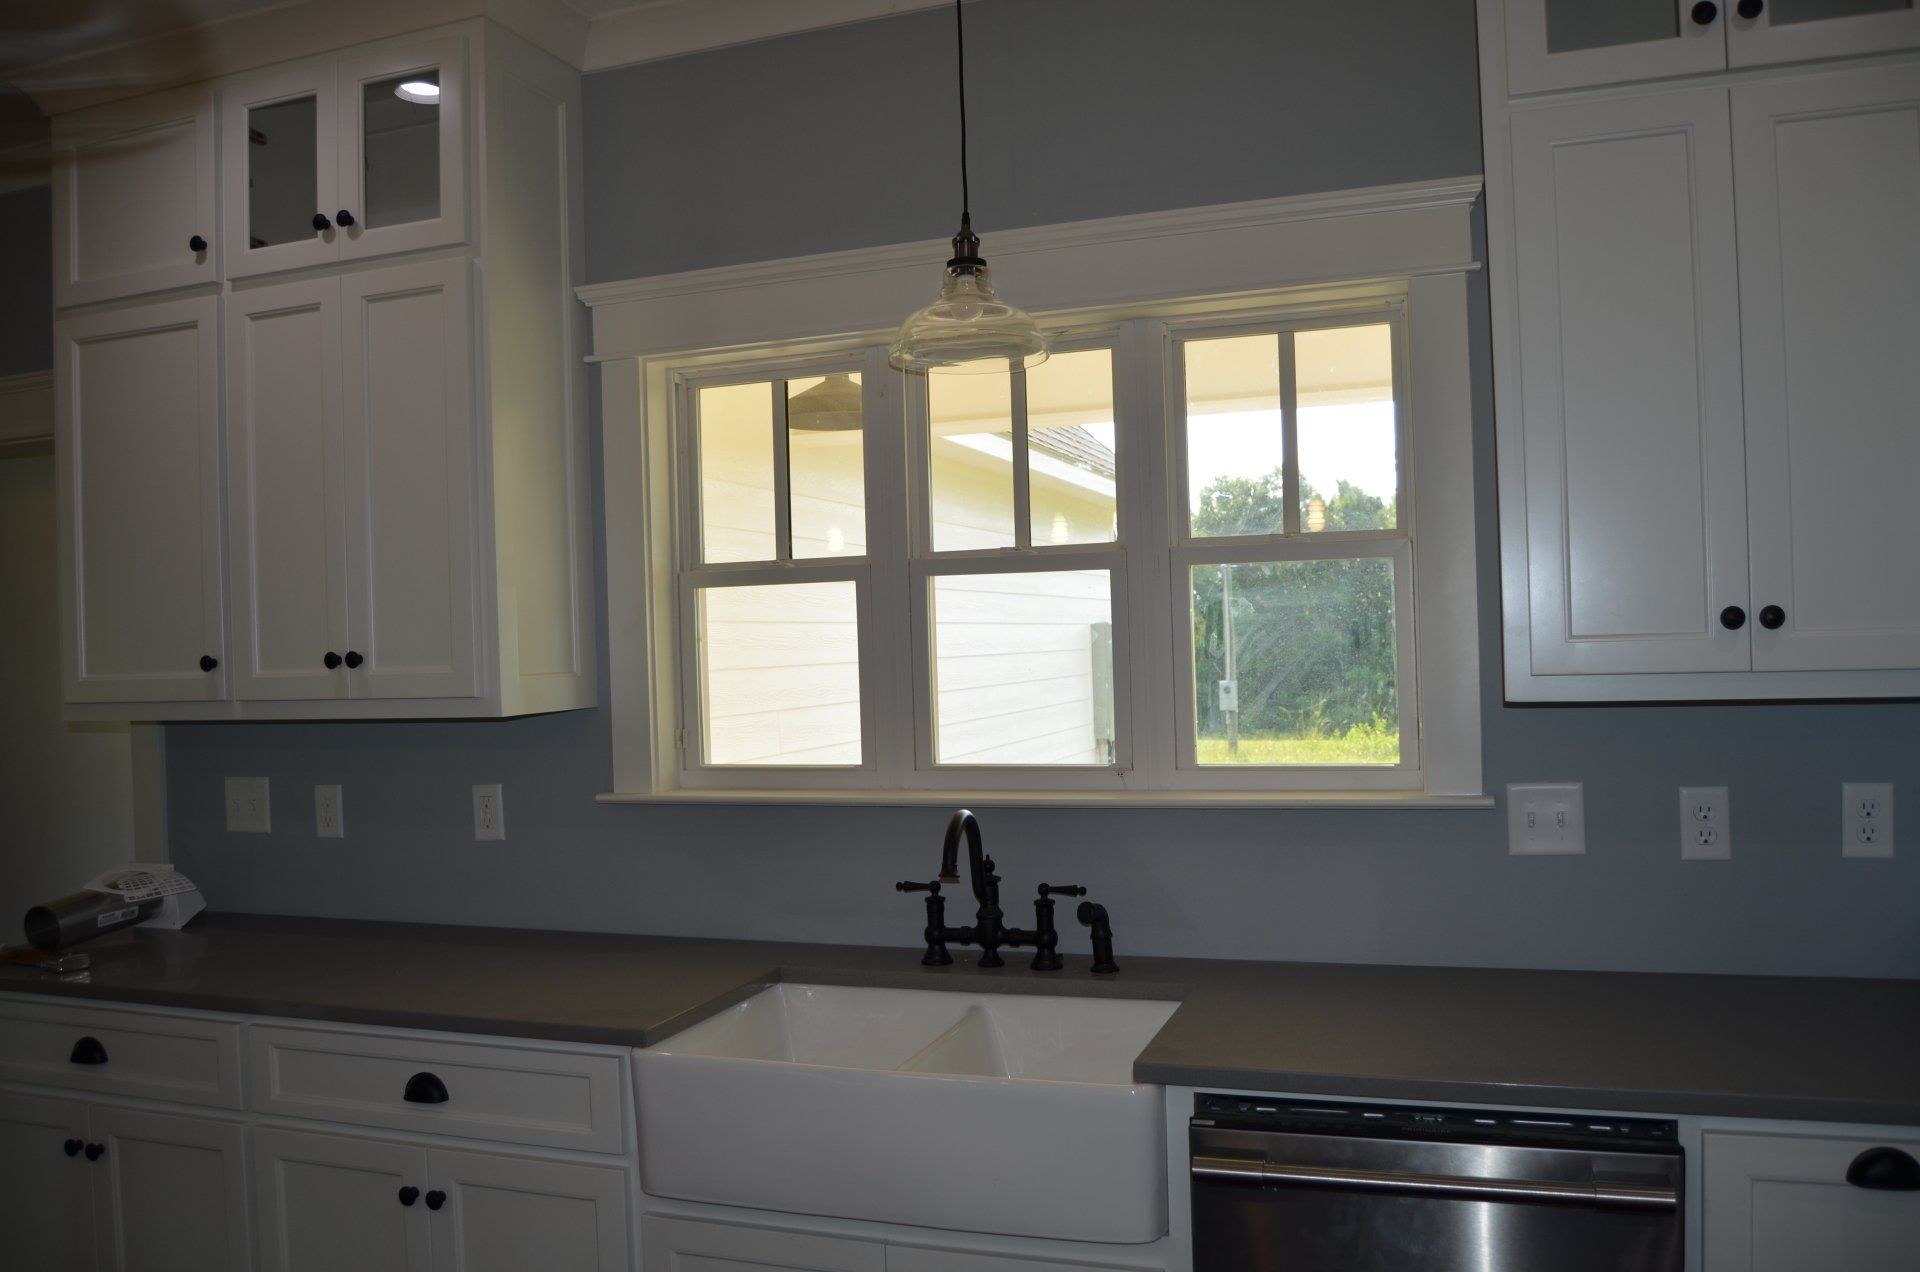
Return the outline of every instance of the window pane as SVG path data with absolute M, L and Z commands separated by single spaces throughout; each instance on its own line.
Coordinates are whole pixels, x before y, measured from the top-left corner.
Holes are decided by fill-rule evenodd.
M 1185 342 L 1186 443 L 1191 531 L 1196 536 L 1284 533 L 1283 439 L 1278 335 L 1263 334 Z
M 838 373 L 828 376 L 787 381 L 790 509 L 792 554 L 796 559 L 864 554 L 866 547 L 861 379 L 857 373 Z
M 1396 524 L 1397 462 L 1391 326 L 1379 324 L 1297 332 L 1295 337 L 1301 513 L 1300 526 L 1306 532 L 1395 528 Z
M 802 584 L 704 588 L 699 591 L 699 667 L 705 762 L 712 765 L 857 765 L 862 761 L 856 585 L 851 580 Z
M 1115 738 L 1110 575 L 1104 570 L 941 576 L 932 579 L 934 689 L 936 708 L 936 759 L 943 764 L 1102 765 L 1112 763 Z
M 1393 563 L 1383 558 L 1200 566 L 1191 570 L 1197 757 L 1202 765 L 1395 765 L 1400 759 Z
M 1552 54 L 1677 38 L 1679 34 L 1678 8 L 1669 0 L 1545 0 L 1547 51 Z
M 1035 545 L 1110 542 L 1116 537 L 1116 478 L 1112 359 L 1111 350 L 1095 349 L 1053 355 L 1048 361 L 1026 373 L 1031 541 Z
M 699 452 L 703 554 L 706 562 L 772 560 L 775 553 L 774 514 L 774 459 L 771 384 L 759 383 L 699 389 Z
M 1886 12 L 1908 11 L 1913 7 L 1912 0 L 1772 0 L 1766 11 L 1770 25 L 1778 26 Z
M 253 249 L 314 238 L 312 219 L 318 210 L 317 177 L 317 105 L 315 97 L 308 96 L 251 108 L 247 111 L 248 246 Z
M 362 119 L 365 205 L 361 216 L 369 228 L 433 219 L 440 214 L 439 72 L 429 69 L 363 85 Z
M 1010 547 L 1015 545 L 1013 509 L 1011 381 L 1007 374 L 937 374 L 927 376 L 930 430 L 929 467 L 931 540 L 934 551 L 943 551 Z

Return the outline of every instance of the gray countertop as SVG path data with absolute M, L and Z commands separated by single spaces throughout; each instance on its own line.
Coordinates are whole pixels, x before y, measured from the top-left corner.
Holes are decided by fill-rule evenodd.
M 1017 954 L 1003 970 L 981 971 L 961 949 L 952 968 L 920 968 L 917 950 L 471 928 L 207 914 L 182 933 L 131 930 L 90 943 L 92 979 L 69 983 L 24 968 L 0 967 L 0 990 L 259 1015 L 620 1045 L 648 1045 L 778 979 L 1180 999 L 1183 1005 L 1135 1062 L 1140 1081 L 1308 1094 L 1665 1113 L 1920 1125 L 1920 981 L 1748 977 L 1246 962 L 1126 957 L 1117 976 L 1093 976 L 1079 955 L 1061 973 L 1031 973 Z

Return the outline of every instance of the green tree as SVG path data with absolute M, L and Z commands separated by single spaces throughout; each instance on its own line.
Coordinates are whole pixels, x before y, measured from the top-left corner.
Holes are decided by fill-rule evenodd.
M 1194 637 L 1201 732 L 1216 735 L 1226 728 L 1215 685 L 1225 677 L 1224 569 L 1232 572 L 1234 641 L 1241 731 L 1246 736 L 1325 737 L 1363 726 L 1394 725 L 1398 717 L 1392 568 L 1384 559 L 1357 558 L 1199 568 L 1194 572 Z M 1283 525 L 1284 493 L 1281 473 L 1254 478 L 1224 477 L 1203 490 L 1193 515 L 1194 530 L 1201 535 L 1277 533 Z M 1325 507 L 1327 531 L 1385 528 L 1395 525 L 1394 505 L 1343 480 Z M 1319 492 L 1302 482 L 1303 509 Z

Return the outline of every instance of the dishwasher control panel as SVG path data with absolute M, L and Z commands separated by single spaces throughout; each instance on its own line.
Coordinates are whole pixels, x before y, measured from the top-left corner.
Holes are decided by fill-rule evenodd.
M 1658 1147 L 1677 1144 L 1677 1123 L 1666 1120 L 1534 1111 L 1509 1111 L 1386 1104 L 1310 1101 L 1241 1095 L 1197 1094 L 1192 1125 L 1244 1130 L 1422 1139 L 1554 1144 L 1576 1142 Z

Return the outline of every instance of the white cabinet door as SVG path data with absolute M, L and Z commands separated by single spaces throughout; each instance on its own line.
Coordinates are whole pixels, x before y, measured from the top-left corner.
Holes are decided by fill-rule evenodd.
M 341 217 L 340 257 L 347 259 L 463 242 L 469 237 L 466 167 L 467 53 L 464 35 L 392 45 L 340 60 L 337 70 L 340 205 L 353 220 L 351 226 Z
M 326 264 L 339 258 L 340 231 L 333 221 L 340 206 L 337 179 L 337 108 L 333 57 L 323 57 L 290 63 L 222 82 L 221 109 L 224 260 L 228 276 L 237 278 L 277 270 Z
M 481 1153 L 433 1151 L 429 1158 L 430 1185 L 446 1198 L 434 1221 L 434 1265 L 438 1272 L 520 1272 L 536 1268 L 544 1272 L 625 1272 L 630 1266 L 628 1239 L 628 1174 L 618 1167 L 587 1166 Z
M 253 1133 L 255 1202 L 261 1234 L 261 1272 L 426 1272 L 430 1266 L 431 1214 L 425 1201 L 429 1186 L 426 1149 L 413 1145 L 261 1127 Z
M 234 685 L 239 700 L 344 698 L 349 674 L 339 662 L 348 645 L 340 292 L 338 279 L 322 278 L 238 292 L 228 300 L 226 323 L 229 517 L 232 570 Z
M 114 103 L 59 117 L 53 136 L 54 280 L 55 305 L 66 307 L 218 279 L 215 173 L 215 110 L 212 89 L 198 86 Z
M 1696 91 L 1513 112 L 1511 124 L 1521 404 L 1524 440 L 1529 650 L 1508 649 L 1507 658 L 1527 657 L 1533 674 L 1746 670 L 1750 626 L 1723 624 L 1722 609 L 1747 606 L 1740 332 L 1727 100 L 1724 91 Z
M 886 1272 L 886 1247 L 881 1243 L 755 1226 L 699 1221 L 651 1215 L 642 1219 L 642 1267 L 648 1272 Z
M 341 280 L 345 341 L 348 588 L 352 696 L 360 698 L 465 697 L 478 693 L 479 616 L 476 609 L 476 453 L 469 262 L 449 259 L 348 275 Z
M 1759 1135 L 1709 1131 L 1703 1145 L 1703 1239 L 1705 1272 L 1809 1272 L 1815 1268 L 1849 1272 L 1911 1272 L 1920 1267 L 1920 1191 L 1874 1191 L 1846 1183 L 1848 1168 L 1862 1153 L 1884 1146 L 1920 1157 L 1920 1139 L 1891 1140 Z
M 102 1244 L 100 1266 L 109 1272 L 242 1272 L 252 1266 L 244 1159 L 245 1128 L 237 1123 L 96 1105 L 90 1111 L 90 1140 L 104 1149 L 94 1167 L 94 1212 Z
M 56 324 L 56 387 L 64 657 L 67 700 L 81 702 L 219 700 L 227 694 L 222 602 L 218 299 L 211 296 L 89 314 Z
M 1695 0 L 1481 0 L 1484 22 L 1495 5 L 1505 23 L 1508 91 L 1516 95 L 1569 87 L 1677 76 L 1725 69 L 1727 53 L 1724 22 L 1734 0 L 1717 0 L 1697 21 Z
M 1746 17 L 1735 0 L 1730 0 L 1727 36 L 1729 65 L 1740 67 L 1787 61 L 1879 53 L 1920 46 L 1920 7 L 1912 0 L 1755 0 L 1746 0 Z
M 1077 1260 L 1060 1260 L 953 1250 L 945 1248 L 889 1245 L 887 1249 L 887 1272 L 1159 1272 L 1165 1265 L 1140 1263 L 1134 1264 L 1091 1263 Z
M 1920 505 L 1913 496 L 1919 470 L 1920 322 L 1913 300 L 1920 292 L 1920 67 L 1848 70 L 1737 88 L 1732 93 L 1738 185 L 1753 602 L 1758 618 L 1780 618 L 1761 607 L 1784 611 L 1782 626 L 1752 633 L 1756 670 L 1920 668 Z
M 78 1101 L 0 1094 L 0 1262 L 9 1267 L 60 1272 L 92 1272 L 96 1259 L 92 1212 L 90 1163 L 82 1153 L 87 1133 L 85 1105 Z

